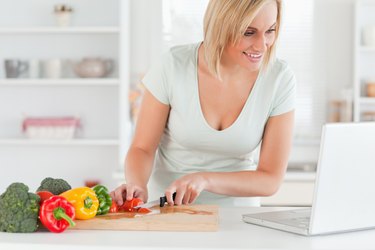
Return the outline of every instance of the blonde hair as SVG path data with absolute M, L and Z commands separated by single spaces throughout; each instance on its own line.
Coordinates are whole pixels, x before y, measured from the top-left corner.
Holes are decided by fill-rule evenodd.
M 230 43 L 237 43 L 244 34 L 260 9 L 266 4 L 273 1 L 277 2 L 277 9 L 278 13 L 276 22 L 275 41 L 266 54 L 261 67 L 264 69 L 273 61 L 275 53 L 276 43 L 279 33 L 281 21 L 281 17 L 282 5 L 281 0 L 210 0 L 204 18 L 204 50 L 205 58 L 209 71 L 220 79 L 220 73 L 219 66 L 223 51 L 226 45 Z

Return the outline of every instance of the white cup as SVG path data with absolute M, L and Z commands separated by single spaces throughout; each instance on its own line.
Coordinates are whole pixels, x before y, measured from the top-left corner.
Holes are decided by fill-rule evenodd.
M 32 59 L 30 60 L 29 61 L 29 78 L 39 78 L 40 76 L 40 61 L 36 59 Z
M 71 20 L 71 12 L 58 12 L 60 13 L 55 13 L 56 17 L 56 21 L 57 25 L 61 27 L 65 27 L 70 26 Z
M 44 62 L 43 69 L 44 77 L 47 78 L 61 78 L 62 66 L 62 61 L 59 59 L 49 59 Z

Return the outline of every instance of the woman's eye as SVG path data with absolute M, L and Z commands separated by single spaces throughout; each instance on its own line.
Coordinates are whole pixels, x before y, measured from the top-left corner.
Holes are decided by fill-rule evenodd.
M 250 36 L 254 34 L 256 32 L 250 31 L 248 31 L 243 34 L 246 36 Z
M 276 29 L 271 29 L 266 32 L 268 33 L 272 33 L 276 31 Z

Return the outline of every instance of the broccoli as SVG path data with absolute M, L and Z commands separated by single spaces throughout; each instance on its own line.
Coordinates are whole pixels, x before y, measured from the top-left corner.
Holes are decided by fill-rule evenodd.
M 23 233 L 33 232 L 37 230 L 38 226 L 38 221 L 39 203 L 40 199 L 38 195 L 28 192 L 29 188 L 25 184 L 21 183 L 12 183 L 0 197 L 0 231 L 4 232 Z
M 40 191 L 48 191 L 55 195 L 58 195 L 66 191 L 71 189 L 71 187 L 68 183 L 68 182 L 62 179 L 56 179 L 49 177 L 48 177 L 43 180 L 42 181 L 39 188 L 38 187 L 37 192 Z

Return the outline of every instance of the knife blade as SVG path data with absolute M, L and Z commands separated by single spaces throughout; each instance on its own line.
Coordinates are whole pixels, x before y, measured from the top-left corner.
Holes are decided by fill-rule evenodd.
M 159 205 L 160 207 L 164 207 L 164 206 L 167 201 L 167 200 L 166 196 L 163 196 L 156 200 L 155 200 L 142 204 L 139 205 L 134 207 L 135 209 L 144 208 L 150 208 Z M 174 192 L 172 198 L 173 196 L 173 200 L 174 200 L 176 196 L 176 192 Z

